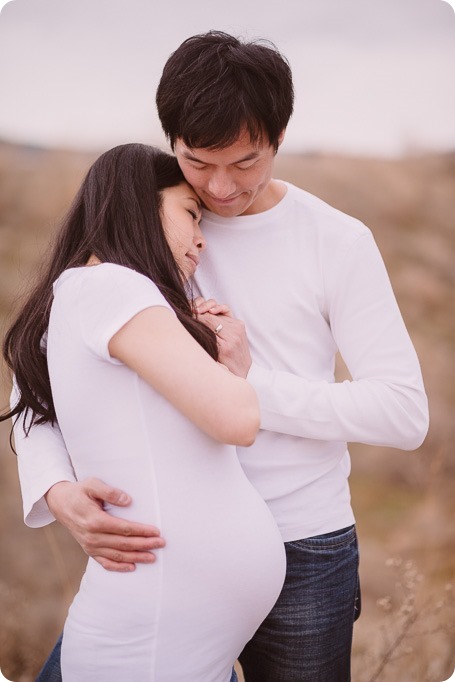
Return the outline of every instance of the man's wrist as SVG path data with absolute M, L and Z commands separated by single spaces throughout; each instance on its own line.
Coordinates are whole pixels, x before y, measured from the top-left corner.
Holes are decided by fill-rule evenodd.
M 44 498 L 46 502 L 50 512 L 55 516 L 55 509 L 54 505 L 59 505 L 59 501 L 64 490 L 71 486 L 75 484 L 76 481 L 62 480 L 53 484 L 47 491 L 44 495 Z

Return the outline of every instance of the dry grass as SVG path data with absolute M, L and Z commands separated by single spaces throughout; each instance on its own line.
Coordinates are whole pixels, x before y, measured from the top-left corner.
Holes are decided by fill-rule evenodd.
M 426 443 L 414 454 L 355 445 L 353 449 L 352 495 L 360 534 L 363 613 L 355 628 L 353 682 L 443 682 L 455 667 L 453 586 L 454 582 L 453 477 L 455 466 L 451 450 L 455 396 L 453 369 L 454 327 L 454 274 L 455 154 L 393 161 L 319 156 L 278 156 L 276 176 L 293 181 L 371 226 L 387 264 L 402 311 L 420 357 L 430 400 L 432 423 Z M 69 602 L 76 588 L 85 561 L 75 543 L 55 524 L 48 529 L 30 530 L 23 525 L 15 459 L 7 447 L 7 427 L 0 430 L 0 539 L 3 547 L 0 574 L 0 668 L 7 677 L 17 682 L 32 681 L 61 628 Z M 69 203 L 93 155 L 51 152 L 0 145 L 0 334 L 25 283 L 37 267 L 56 222 Z M 9 382 L 3 370 L 0 405 L 5 403 Z

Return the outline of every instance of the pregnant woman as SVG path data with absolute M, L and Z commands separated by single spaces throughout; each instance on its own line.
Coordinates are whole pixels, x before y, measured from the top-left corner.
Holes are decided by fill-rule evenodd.
M 133 573 L 108 573 L 91 557 L 64 626 L 61 664 L 64 682 L 230 682 L 234 660 L 273 606 L 283 584 L 285 565 L 282 539 L 266 506 L 239 466 L 234 445 L 251 445 L 259 425 L 258 405 L 252 387 L 218 363 L 216 333 L 195 319 L 187 280 L 195 271 L 205 243 L 199 227 L 200 203 L 172 156 L 142 144 L 119 146 L 100 157 L 90 169 L 60 231 L 47 268 L 6 337 L 3 352 L 16 378 L 18 401 L 8 415 L 20 417 L 25 431 L 58 423 L 78 479 L 96 477 L 130 492 L 134 502 L 121 516 L 158 525 L 167 542 L 153 564 L 139 564 Z

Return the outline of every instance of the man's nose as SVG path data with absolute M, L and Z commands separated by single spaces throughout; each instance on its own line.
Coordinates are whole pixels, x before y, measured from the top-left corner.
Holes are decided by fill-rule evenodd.
M 208 185 L 208 190 L 211 196 L 218 199 L 225 199 L 235 192 L 235 185 L 227 172 L 217 172 L 210 177 Z

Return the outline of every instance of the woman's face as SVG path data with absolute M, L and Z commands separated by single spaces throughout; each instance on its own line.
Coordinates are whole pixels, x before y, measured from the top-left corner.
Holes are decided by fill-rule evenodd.
M 201 206 L 199 198 L 188 184 L 184 182 L 176 186 L 164 189 L 161 193 L 162 199 L 161 216 L 165 235 L 176 262 L 187 279 L 193 275 L 199 263 L 199 252 L 204 248 L 206 244 L 199 226 L 201 218 Z

